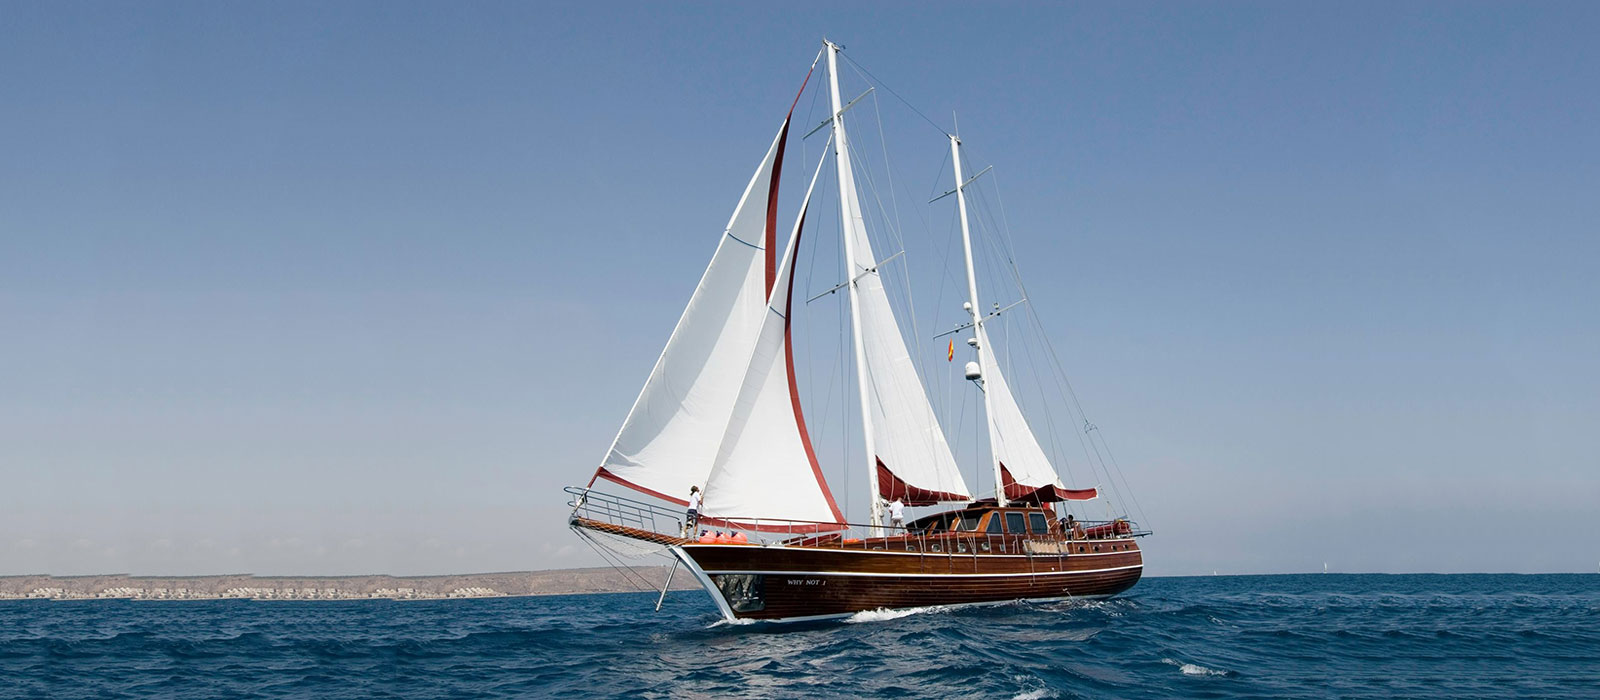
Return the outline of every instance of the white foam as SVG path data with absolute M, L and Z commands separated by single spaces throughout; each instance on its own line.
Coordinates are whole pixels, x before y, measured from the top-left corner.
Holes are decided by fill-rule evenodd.
M 843 622 L 853 624 L 857 623 L 878 622 L 892 620 L 918 614 L 944 611 L 947 606 L 928 606 L 922 607 L 899 609 L 881 609 L 858 612 L 846 618 Z
M 758 620 L 748 619 L 736 619 L 732 620 L 722 619 L 718 619 L 706 627 L 710 629 L 722 626 L 738 626 L 755 624 Z
M 1170 658 L 1163 658 L 1161 662 L 1177 666 L 1182 674 L 1193 676 L 1224 676 L 1228 675 L 1228 671 L 1217 670 L 1194 664 L 1180 662 Z
M 1055 693 L 1047 689 L 1039 689 L 1016 695 L 1012 700 L 1042 700 L 1045 698 L 1057 697 Z

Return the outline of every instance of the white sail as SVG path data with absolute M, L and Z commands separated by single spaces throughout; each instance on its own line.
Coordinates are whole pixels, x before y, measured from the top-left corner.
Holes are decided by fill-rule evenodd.
M 707 269 L 642 390 L 595 475 L 664 499 L 683 503 L 691 487 L 705 484 L 744 381 L 744 372 L 767 312 L 764 245 L 774 170 L 780 167 L 781 148 L 788 126 L 787 118 L 736 207 Z
M 857 225 L 846 226 L 858 269 L 850 271 L 856 277 L 857 303 L 855 310 L 859 317 L 865 361 L 858 374 L 866 389 L 874 433 L 875 465 L 879 470 L 879 494 L 889 501 L 894 498 L 921 503 L 971 500 L 968 490 L 902 336 L 877 267 L 875 253 L 864 229 Z
M 839 529 L 844 520 L 822 476 L 807 435 L 795 385 L 789 321 L 794 258 L 810 195 L 809 191 L 780 266 L 755 348 L 747 366 L 741 390 L 705 489 L 704 517 L 714 521 L 728 521 L 757 529 L 779 531 L 817 531 Z
M 908 352 L 879 275 L 879 261 L 868 237 L 849 156 L 850 151 L 839 102 L 835 45 L 830 44 L 830 93 L 836 114 L 833 127 L 847 265 L 857 340 L 858 376 L 863 406 L 863 427 L 874 498 L 899 499 L 907 503 L 929 504 L 939 501 L 970 501 L 969 493 Z M 871 513 L 875 524 L 879 515 L 875 506 Z
M 1043 500 L 1058 500 L 1057 493 L 1065 495 L 1066 490 L 1026 420 L 1006 381 L 985 329 L 980 323 L 976 330 L 985 391 L 988 399 L 988 418 L 991 453 L 999 468 L 1010 479 L 1003 479 L 1007 499 L 1022 499 L 1042 489 Z

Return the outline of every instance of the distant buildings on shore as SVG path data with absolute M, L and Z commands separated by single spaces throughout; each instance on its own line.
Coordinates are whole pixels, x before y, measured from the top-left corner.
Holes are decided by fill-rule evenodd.
M 265 600 L 433 599 L 494 597 L 508 595 L 492 588 L 479 586 L 453 588 L 447 591 L 427 591 L 409 587 L 381 588 L 367 592 L 334 587 L 274 587 L 250 586 L 230 588 L 220 592 L 186 588 L 164 588 L 114 587 L 93 591 L 78 590 L 60 587 L 40 587 L 25 591 L 0 591 L 0 599 L 35 599 L 68 600 L 105 599 L 172 600 L 241 599 Z
M 0 601 L 33 599 L 64 600 L 126 599 L 133 600 L 369 600 L 373 599 L 414 600 L 480 598 L 507 596 L 576 594 L 641 591 L 652 585 L 657 591 L 666 577 L 667 567 L 634 567 L 636 577 L 626 577 L 609 568 L 423 576 L 395 576 L 387 575 L 268 577 L 245 574 L 202 576 L 136 576 L 125 574 L 74 576 L 26 575 L 0 577 Z M 689 576 L 672 581 L 676 590 L 699 587 Z

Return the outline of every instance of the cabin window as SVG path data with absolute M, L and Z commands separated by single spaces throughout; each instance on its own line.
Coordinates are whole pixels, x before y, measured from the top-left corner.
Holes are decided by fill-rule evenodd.
M 1048 523 L 1043 513 L 1034 512 L 1028 514 L 1031 533 L 1037 535 L 1044 535 L 1049 533 Z
M 962 514 L 958 530 L 971 532 L 977 530 L 978 524 L 982 514 Z
M 996 534 L 1002 533 L 1001 520 L 998 514 L 990 516 L 987 526 L 987 533 Z
M 1009 534 L 1024 534 L 1026 530 L 1024 523 L 1024 517 L 1023 513 L 1017 512 L 1006 512 L 1006 529 Z

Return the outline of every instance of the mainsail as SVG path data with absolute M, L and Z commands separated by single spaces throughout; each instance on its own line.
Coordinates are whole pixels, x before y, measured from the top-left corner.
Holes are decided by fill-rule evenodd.
M 748 529 L 793 532 L 814 532 L 844 529 L 844 519 L 825 482 L 807 434 L 796 387 L 791 339 L 791 322 L 794 261 L 812 191 L 809 187 L 793 233 L 778 270 L 760 333 L 744 376 L 744 381 L 705 488 L 704 517 L 714 522 L 731 522 Z
M 867 233 L 851 165 L 849 144 L 842 119 L 836 61 L 837 46 L 829 44 L 830 88 L 833 107 L 833 135 L 847 265 L 855 335 L 868 464 L 877 496 L 889 501 L 897 498 L 909 505 L 925 505 L 943 501 L 968 501 L 969 492 L 905 345 L 878 271 L 879 263 Z M 871 508 L 873 523 L 877 522 L 878 508 Z
M 857 289 L 855 313 L 859 316 L 864 362 L 858 373 L 867 393 L 874 436 L 873 468 L 877 469 L 879 495 L 888 501 L 898 498 L 908 505 L 925 505 L 943 501 L 969 501 L 971 497 L 902 337 L 879 272 L 873 248 L 863 227 L 852 225 L 847 227 L 857 269 L 851 270 Z
M 744 372 L 767 315 L 769 276 L 765 256 L 775 236 L 769 224 L 776 197 L 776 183 L 789 122 L 787 117 L 734 211 L 710 263 L 662 353 L 595 475 L 659 498 L 683 504 L 691 486 L 705 485 L 744 382 Z

